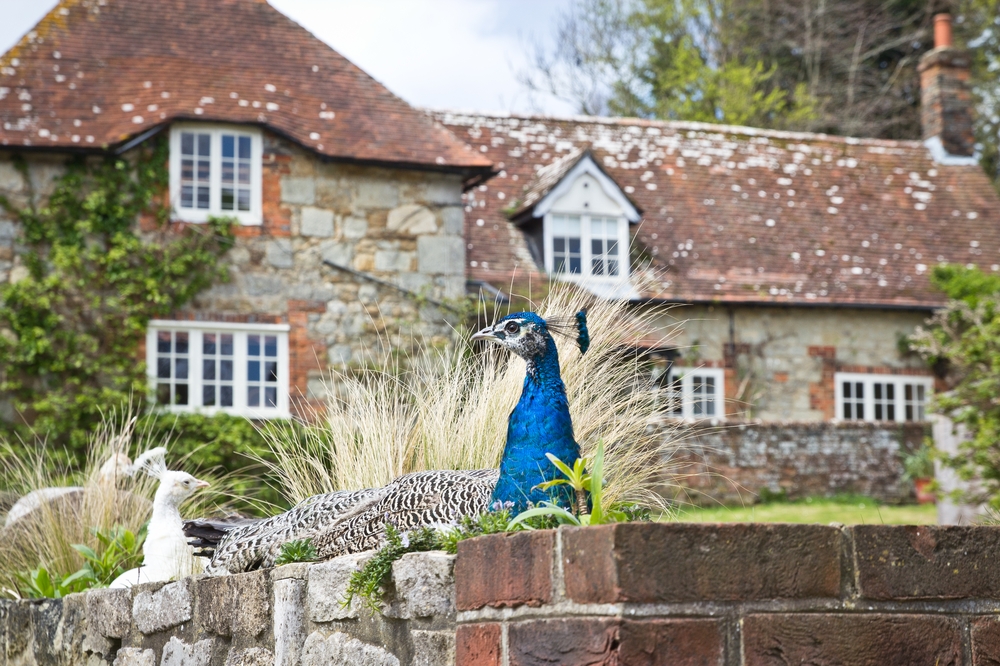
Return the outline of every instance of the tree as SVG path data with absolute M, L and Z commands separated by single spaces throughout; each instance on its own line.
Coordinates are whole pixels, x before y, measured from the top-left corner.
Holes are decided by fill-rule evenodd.
M 919 139 L 921 134 L 918 61 L 932 46 L 932 15 L 946 7 L 929 0 L 580 0 L 558 23 L 554 50 L 536 47 L 532 69 L 521 73 L 521 81 L 531 92 L 552 94 L 573 102 L 581 113 L 708 121 L 892 139 Z M 978 105 L 977 135 L 985 168 L 995 179 L 1000 173 L 1000 86 L 994 73 L 1000 66 L 1000 32 L 991 29 L 1000 24 L 1000 10 L 995 0 L 953 0 L 954 30 L 957 45 L 970 47 L 973 57 L 971 85 Z
M 958 454 L 943 461 L 966 479 L 978 479 L 982 490 L 980 495 L 962 498 L 973 503 L 987 502 L 1000 510 L 1000 278 L 982 273 L 979 269 L 944 264 L 935 268 L 931 276 L 932 282 L 950 297 L 949 304 L 931 319 L 929 328 L 918 328 L 910 343 L 939 373 L 944 374 L 948 390 L 935 396 L 934 411 L 947 415 L 956 423 L 965 425 L 970 437 L 960 445 Z

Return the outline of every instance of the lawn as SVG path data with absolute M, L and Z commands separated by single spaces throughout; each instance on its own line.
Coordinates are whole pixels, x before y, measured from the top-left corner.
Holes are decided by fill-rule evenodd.
M 676 515 L 664 519 L 675 522 L 760 522 L 870 524 L 934 524 L 936 520 L 936 510 L 934 504 L 897 506 L 893 505 L 881 505 L 867 497 L 842 497 L 838 498 L 808 498 L 793 502 L 772 502 L 742 507 L 720 506 L 706 508 L 689 506 L 680 508 Z

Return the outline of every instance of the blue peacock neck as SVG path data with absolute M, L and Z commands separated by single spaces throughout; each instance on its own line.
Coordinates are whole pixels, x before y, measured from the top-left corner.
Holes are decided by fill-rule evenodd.
M 552 497 L 552 491 L 541 491 L 535 486 L 558 477 L 559 472 L 545 456 L 548 452 L 570 465 L 581 454 L 574 436 L 565 386 L 561 378 L 558 354 L 554 341 L 549 336 L 543 351 L 528 360 L 526 375 L 520 400 L 509 416 L 507 438 L 500 464 L 500 474 L 491 502 L 512 503 L 514 513 L 527 509 L 528 502 L 537 503 L 551 499 L 568 506 L 570 501 L 569 494 L 561 492 Z

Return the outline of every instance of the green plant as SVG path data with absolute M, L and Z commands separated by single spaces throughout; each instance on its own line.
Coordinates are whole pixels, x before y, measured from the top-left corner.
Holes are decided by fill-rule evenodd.
M 365 601 L 366 606 L 374 612 L 378 612 L 384 585 L 390 577 L 393 562 L 410 552 L 423 552 L 437 549 L 439 544 L 438 535 L 433 529 L 425 527 L 402 535 L 394 525 L 386 524 L 386 545 L 376 552 L 361 569 L 353 573 L 350 579 L 343 604 L 348 607 L 356 595 L 360 595 Z
M 61 598 L 69 594 L 83 591 L 90 586 L 76 574 L 83 573 L 80 571 L 63 580 L 56 574 L 52 574 L 44 567 L 39 567 L 28 572 L 17 574 L 17 580 L 21 583 L 19 587 L 21 596 L 25 598 Z
M 288 541 L 282 545 L 278 556 L 275 560 L 275 565 L 278 566 L 299 562 L 311 562 L 317 560 L 317 550 L 310 539 Z
M 906 454 L 902 458 L 902 463 L 904 471 L 903 478 L 909 481 L 915 481 L 921 479 L 928 479 L 934 477 L 934 449 L 925 443 L 914 451 Z
M 44 206 L 37 203 L 27 163 L 19 158 L 15 162 L 29 191 L 26 204 L 18 205 L 0 196 L 0 209 L 21 224 L 24 251 L 19 255 L 28 274 L 0 288 L 0 396 L 10 400 L 24 422 L 13 427 L 23 439 L 31 441 L 33 432 L 44 432 L 50 445 L 66 446 L 71 461 L 85 448 L 88 435 L 107 409 L 128 403 L 132 396 L 144 396 L 147 390 L 144 364 L 138 362 L 138 351 L 150 319 L 170 314 L 214 282 L 227 276 L 219 259 L 233 244 L 231 221 L 217 218 L 206 225 L 175 226 L 168 223 L 169 209 L 164 195 L 167 185 L 167 141 L 160 139 L 136 149 L 129 157 L 71 158 Z

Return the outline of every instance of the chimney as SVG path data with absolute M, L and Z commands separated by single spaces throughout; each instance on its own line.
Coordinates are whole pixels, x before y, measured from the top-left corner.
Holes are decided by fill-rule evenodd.
M 934 49 L 923 55 L 918 66 L 921 86 L 921 119 L 924 139 L 932 149 L 939 146 L 947 155 L 971 157 L 974 153 L 974 143 L 971 96 L 967 84 L 970 72 L 970 57 L 963 51 L 952 46 L 951 14 L 943 13 L 934 16 Z

